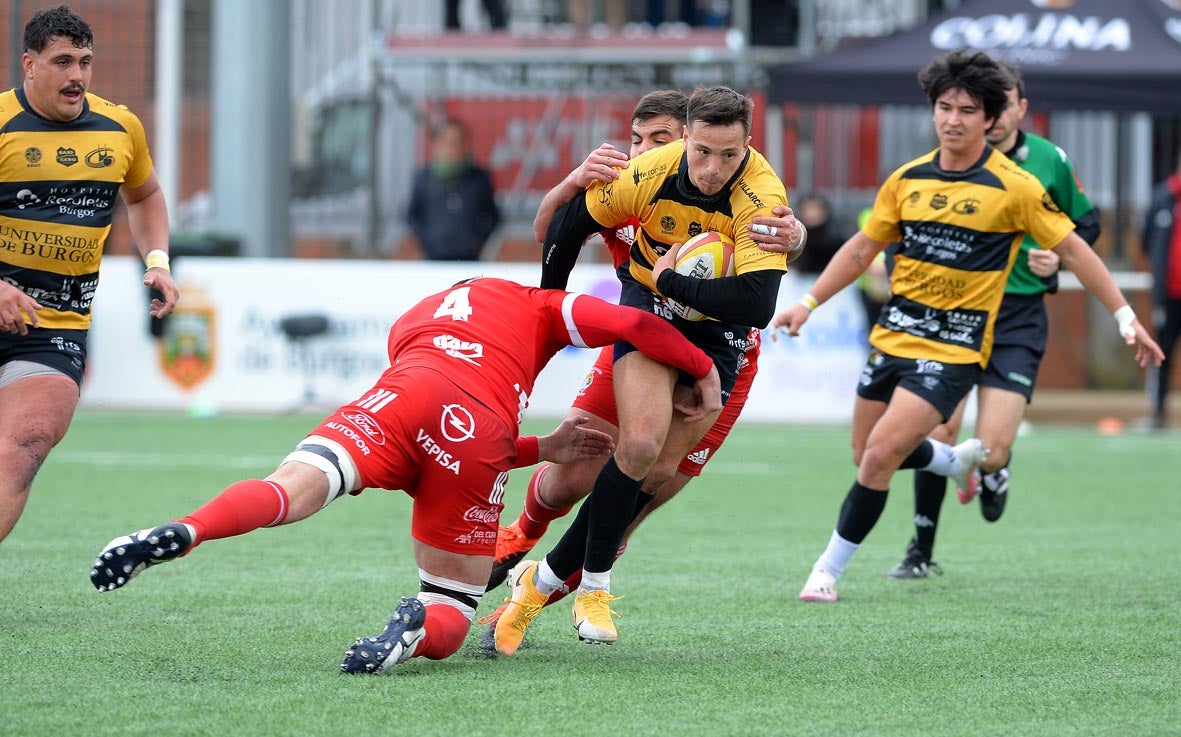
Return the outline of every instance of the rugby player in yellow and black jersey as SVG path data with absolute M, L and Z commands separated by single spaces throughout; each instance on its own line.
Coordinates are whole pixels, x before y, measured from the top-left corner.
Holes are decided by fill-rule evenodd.
M 0 541 L 8 534 L 21 513 L 36 471 L 69 426 L 83 379 L 91 304 L 99 279 L 99 266 L 118 194 L 126 204 L 131 234 L 147 264 L 144 283 L 163 294 L 148 309 L 159 318 L 171 311 L 179 295 L 168 270 L 168 227 L 166 202 L 155 177 L 141 122 L 126 109 L 87 92 L 91 77 L 93 35 L 87 23 L 64 6 L 36 12 L 24 29 L 23 85 L 0 95 L 0 468 Z
M 975 469 L 988 452 L 975 437 L 953 448 L 926 437 L 951 414 L 976 381 L 991 351 L 993 327 L 1009 273 L 1026 232 L 1045 247 L 1056 248 L 1063 262 L 1112 313 L 1141 367 L 1159 360 L 1160 350 L 1136 319 L 1105 266 L 1033 176 L 986 143 L 985 134 L 1006 106 L 1013 79 L 984 53 L 954 51 L 937 57 L 919 73 L 920 84 L 932 105 L 938 149 L 900 167 L 883 183 L 866 226 L 844 244 L 801 302 L 776 317 L 772 324 L 796 335 L 813 309 L 853 281 L 891 241 L 901 244 L 891 279 L 892 294 L 870 336 L 874 350 L 860 378 L 853 414 L 852 443 L 858 476 L 845 500 L 829 544 L 816 563 L 799 597 L 805 601 L 835 602 L 837 582 L 854 553 L 881 515 L 892 476 L 898 468 L 915 468 L 954 478 L 961 488 L 972 483 Z
M 634 218 L 639 224 L 629 260 L 617 269 L 622 286 L 620 302 L 663 317 L 715 360 L 725 398 L 733 386 L 750 327 L 763 327 L 771 319 L 786 260 L 784 254 L 763 252 L 752 239 L 749 226 L 755 216 L 771 216 L 774 206 L 787 204 L 785 188 L 762 156 L 749 147 L 754 105 L 749 98 L 726 87 L 700 87 L 690 95 L 682 138 L 634 158 L 618 179 L 594 184 L 555 213 L 544 240 L 542 287 L 563 288 L 586 237 Z M 536 612 L 529 604 L 539 596 L 541 602 L 582 566 L 582 579 L 573 609 L 580 639 L 612 643 L 617 637 L 610 610 L 610 571 L 625 530 L 645 502 L 673 476 L 680 461 L 711 425 L 722 407 L 713 408 L 702 421 L 690 422 L 674 408 L 684 402 L 689 388 L 678 385 L 678 373 L 623 344 L 616 344 L 613 376 L 619 431 L 615 453 L 598 475 L 592 491 L 558 545 L 535 568 L 513 575 L 513 600 L 496 625 L 497 647 L 501 648 L 502 632 L 514 631 L 516 643 Z M 658 260 L 673 246 L 711 229 L 731 237 L 736 245 L 736 276 L 701 281 L 677 274 Z M 683 320 L 673 312 L 666 299 L 674 299 L 714 318 L 695 322 Z

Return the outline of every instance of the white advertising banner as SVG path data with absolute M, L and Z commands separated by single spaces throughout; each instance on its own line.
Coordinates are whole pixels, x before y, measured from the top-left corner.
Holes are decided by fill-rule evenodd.
M 540 270 L 535 264 L 177 258 L 173 271 L 183 295 L 162 339 L 151 336 L 139 259 L 112 256 L 104 259 L 89 344 L 88 368 L 82 397 L 83 407 L 117 409 L 176 409 L 196 412 L 328 410 L 359 397 L 387 365 L 386 340 L 390 324 L 417 300 L 472 275 L 497 276 L 528 284 L 536 283 Z M 864 319 L 857 293 L 851 288 L 815 312 L 798 339 L 764 337 L 760 371 L 742 417 L 753 421 L 845 423 L 850 416 L 856 382 L 865 356 Z M 594 352 L 569 348 L 557 355 L 539 378 L 530 405 L 530 417 L 563 417 L 594 358 Z M 620 288 L 612 270 L 603 264 L 580 264 L 571 274 L 569 289 L 616 301 Z M 284 317 L 322 315 L 329 325 L 326 333 L 301 340 L 289 338 L 280 327 Z M 809 284 L 789 273 L 779 290 L 781 307 L 797 301 Z

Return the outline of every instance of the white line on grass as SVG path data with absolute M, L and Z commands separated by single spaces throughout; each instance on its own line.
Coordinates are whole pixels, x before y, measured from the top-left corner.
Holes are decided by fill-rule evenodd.
M 272 467 L 282 458 L 273 455 L 267 456 L 229 456 L 221 454 L 192 454 L 147 452 L 77 451 L 66 450 L 52 455 L 52 462 L 87 465 L 135 467 L 242 468 Z

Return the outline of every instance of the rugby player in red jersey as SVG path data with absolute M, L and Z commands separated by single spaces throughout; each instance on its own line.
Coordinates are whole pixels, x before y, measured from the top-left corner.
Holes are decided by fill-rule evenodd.
M 414 499 L 411 533 L 421 581 L 418 595 L 401 599 L 383 633 L 358 640 L 346 654 L 341 670 L 353 673 L 382 673 L 411 657 L 444 658 L 459 650 L 488 581 L 508 470 L 545 461 L 577 461 L 611 451 L 613 443 L 609 435 L 583 427 L 578 420 L 565 421 L 552 435 L 519 438 L 519 423 L 537 376 L 553 355 L 566 346 L 599 347 L 626 339 L 651 358 L 687 372 L 698 381 L 678 409 L 698 419 L 721 409 L 719 374 L 710 358 L 661 318 L 585 295 L 527 287 L 503 280 L 482 278 L 465 281 L 421 301 L 393 323 L 387 344 L 391 365 L 367 393 L 328 416 L 266 479 L 238 481 L 198 510 L 179 519 L 111 540 L 95 561 L 90 580 L 101 592 L 118 589 L 147 567 L 176 559 L 204 542 L 298 521 L 315 514 L 344 493 L 356 494 L 368 488 L 403 490 Z

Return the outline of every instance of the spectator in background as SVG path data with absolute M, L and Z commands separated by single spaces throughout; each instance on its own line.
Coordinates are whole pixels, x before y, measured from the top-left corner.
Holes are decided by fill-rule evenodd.
M 490 25 L 493 30 L 503 30 L 507 28 L 507 12 L 504 0 L 480 0 L 488 16 Z M 450 30 L 461 30 L 459 9 L 460 0 L 447 0 L 445 7 L 445 29 Z
M 846 240 L 848 234 L 833 221 L 831 207 L 827 200 L 818 195 L 810 194 L 800 199 L 793 210 L 808 231 L 808 246 L 794 263 L 797 271 L 806 274 L 819 274 Z
M 576 31 L 581 34 L 588 33 L 591 29 L 595 14 L 595 6 L 602 5 L 603 10 L 602 15 L 607 29 L 613 32 L 622 32 L 628 20 L 628 3 L 624 0 L 594 0 L 567 0 L 566 5 L 567 18 Z
M 1154 188 L 1146 217 L 1141 241 L 1153 276 L 1153 322 L 1157 339 L 1164 354 L 1164 359 L 1155 373 L 1155 381 L 1149 382 L 1152 411 L 1151 426 L 1156 429 L 1168 427 L 1167 402 L 1172 353 L 1181 334 L 1181 228 L 1178 224 L 1181 220 L 1181 159 L 1176 170 Z
M 407 216 L 407 221 L 428 260 L 470 261 L 478 260 L 491 234 L 500 222 L 501 218 L 489 172 L 474 163 L 470 151 L 469 132 L 464 122 L 448 118 L 434 134 L 432 160 L 415 174 Z

